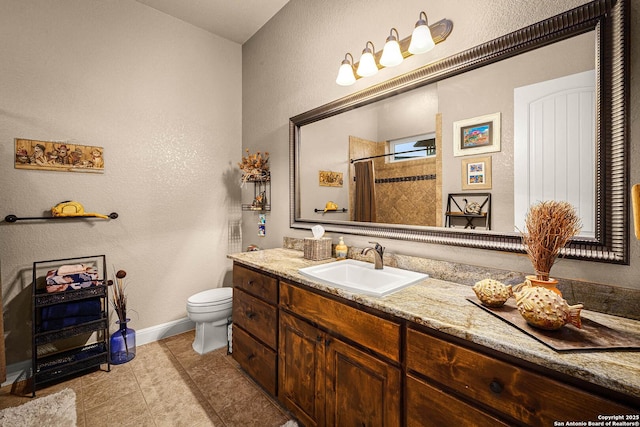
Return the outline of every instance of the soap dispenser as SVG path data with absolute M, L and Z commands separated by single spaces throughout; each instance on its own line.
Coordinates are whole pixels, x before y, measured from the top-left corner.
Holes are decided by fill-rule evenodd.
M 339 243 L 335 246 L 336 258 L 339 260 L 343 260 L 347 258 L 348 248 L 345 244 L 343 240 L 343 239 L 342 235 L 339 239 Z

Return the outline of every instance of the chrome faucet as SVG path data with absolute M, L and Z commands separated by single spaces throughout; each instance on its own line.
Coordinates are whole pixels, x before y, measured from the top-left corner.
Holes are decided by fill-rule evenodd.
M 369 251 L 374 250 L 374 254 L 375 260 L 374 264 L 376 269 L 383 269 L 383 259 L 384 249 L 379 243 L 375 242 L 368 242 L 375 245 L 374 247 L 370 247 L 364 248 L 361 254 L 366 255 Z

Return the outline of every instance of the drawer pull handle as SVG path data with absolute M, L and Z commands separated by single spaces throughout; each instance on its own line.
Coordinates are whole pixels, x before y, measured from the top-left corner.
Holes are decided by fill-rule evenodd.
M 503 390 L 503 386 L 497 381 L 495 380 L 490 383 L 489 387 L 492 392 L 496 394 L 500 394 Z
M 251 311 L 248 311 L 246 314 L 247 318 L 249 319 L 253 319 L 256 315 L 257 314 Z
M 247 279 L 247 284 L 248 286 L 252 286 L 254 284 L 254 280 L 250 279 L 248 281 Z
M 247 357 L 247 360 L 250 361 L 256 357 L 255 354 L 251 353 L 253 354 L 249 354 Z

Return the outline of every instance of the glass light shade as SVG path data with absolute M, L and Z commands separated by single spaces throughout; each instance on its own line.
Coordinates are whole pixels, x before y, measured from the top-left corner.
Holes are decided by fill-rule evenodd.
M 382 55 L 380 59 L 380 64 L 386 67 L 391 67 L 399 65 L 403 61 L 403 57 L 400 48 L 399 43 L 394 39 L 387 41 L 384 47 Z
M 432 49 L 435 45 L 429 28 L 426 24 L 416 26 L 412 34 L 410 45 L 408 49 L 410 53 L 415 55 L 427 52 Z
M 339 69 L 338 75 L 336 81 L 337 84 L 343 86 L 347 86 L 351 85 L 355 83 L 356 79 L 354 74 L 352 65 L 347 61 L 343 61 L 343 62 Z
M 362 77 L 367 77 L 375 75 L 378 71 L 377 65 L 376 65 L 374 57 L 372 53 L 366 49 L 363 53 L 360 59 L 358 67 L 356 73 Z

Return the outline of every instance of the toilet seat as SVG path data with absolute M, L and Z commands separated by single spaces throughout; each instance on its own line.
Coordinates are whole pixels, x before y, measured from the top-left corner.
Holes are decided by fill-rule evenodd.
M 211 312 L 226 310 L 232 307 L 233 293 L 233 289 L 229 287 L 225 287 L 223 288 L 216 288 L 203 291 L 189 297 L 187 301 L 187 311 L 194 313 Z

